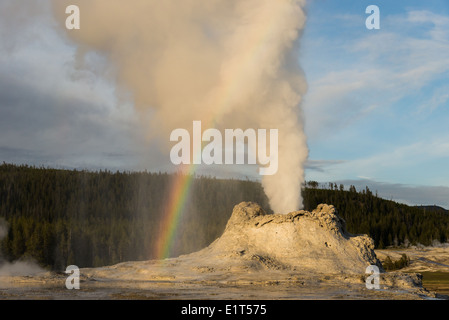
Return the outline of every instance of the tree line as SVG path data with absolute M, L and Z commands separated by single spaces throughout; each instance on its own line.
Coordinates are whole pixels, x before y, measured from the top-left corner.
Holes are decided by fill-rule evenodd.
M 7 225 L 8 234 L 0 241 L 0 255 L 9 261 L 31 257 L 41 265 L 53 270 L 63 270 L 69 265 L 74 264 L 80 267 L 98 267 L 124 261 L 154 259 L 154 246 L 161 232 L 163 218 L 167 213 L 170 191 L 180 173 L 120 172 L 53 169 L 3 163 L 0 167 L 0 223 Z M 346 221 L 348 232 L 369 234 L 374 240 L 377 248 L 383 248 L 387 246 L 420 243 L 427 245 L 435 241 L 445 242 L 449 235 L 449 215 L 400 204 L 377 197 L 367 188 L 358 192 L 352 185 L 347 191 L 343 187 L 324 189 L 308 183 L 303 191 L 305 209 L 312 210 L 320 203 L 332 203 Z M 260 183 L 255 181 L 196 176 L 193 180 L 188 197 L 177 225 L 176 235 L 170 254 L 172 256 L 193 252 L 205 247 L 221 235 L 235 205 L 242 201 L 253 201 L 259 203 L 268 213 L 272 213 L 266 196 Z
M 435 242 L 446 243 L 449 236 L 449 213 L 445 210 L 431 210 L 425 206 L 411 206 L 380 198 L 367 187 L 359 192 L 352 184 L 346 192 L 344 186 L 330 183 L 328 188 L 318 188 L 318 182 L 310 182 L 304 190 L 304 205 L 307 210 L 311 210 L 321 203 L 326 203 L 334 205 L 340 216 L 344 218 L 349 232 L 359 234 L 367 234 L 373 238 L 376 248 L 382 249 L 388 246 L 407 246 L 413 244 L 430 245 Z
M 4 163 L 0 168 L 0 218 L 6 222 L 8 231 L 7 236 L 0 240 L 0 255 L 9 260 L 16 260 L 22 258 L 32 258 L 43 266 L 56 270 L 63 270 L 68 265 L 74 264 L 80 267 L 96 267 L 131 260 L 142 260 L 154 258 L 156 240 L 161 232 L 163 217 L 167 212 L 170 193 L 172 186 L 178 178 L 178 174 L 139 172 L 126 172 L 63 170 L 33 167 L 25 165 L 18 166 Z M 209 244 L 222 233 L 235 205 L 242 201 L 254 201 L 268 208 L 268 201 L 260 184 L 252 181 L 232 180 L 223 180 L 207 177 L 195 177 L 190 188 L 190 194 L 177 223 L 177 231 L 170 254 L 174 256 L 199 250 Z

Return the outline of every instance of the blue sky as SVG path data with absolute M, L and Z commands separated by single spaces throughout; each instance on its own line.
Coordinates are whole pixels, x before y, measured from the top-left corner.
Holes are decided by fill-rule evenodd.
M 375 185 L 379 182 L 412 186 L 440 186 L 449 187 L 449 80 L 449 5 L 447 1 L 310 1 L 308 11 L 308 22 L 302 41 L 300 60 L 309 84 L 309 90 L 303 104 L 306 116 L 306 130 L 309 141 L 311 169 L 306 172 L 308 180 L 329 181 L 358 180 Z M 365 27 L 366 7 L 372 3 L 380 8 L 380 30 L 369 30 Z
M 310 0 L 307 7 L 308 17 L 298 58 L 306 76 L 308 87 L 303 103 L 310 156 L 306 171 L 306 180 L 315 180 L 325 183 L 330 181 L 363 188 L 367 185 L 384 197 L 412 204 L 436 204 L 449 208 L 449 50 L 449 1 L 414 1 Z M 87 63 L 95 73 L 76 65 L 76 48 L 65 39 L 51 15 L 48 0 L 25 1 L 1 0 L 0 6 L 0 161 L 57 167 L 164 170 L 167 159 L 150 148 L 142 149 L 142 133 L 138 131 L 133 106 L 117 95 L 116 88 L 105 78 L 99 77 L 104 67 L 100 58 L 88 55 Z M 365 28 L 366 7 L 373 4 L 380 8 L 380 30 L 369 30 Z M 226 167 L 227 174 L 245 178 L 252 173 L 238 167 Z M 208 173 L 214 174 L 215 167 Z

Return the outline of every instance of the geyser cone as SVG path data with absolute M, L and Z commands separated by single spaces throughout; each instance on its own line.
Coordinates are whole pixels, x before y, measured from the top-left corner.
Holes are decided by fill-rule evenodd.
M 299 270 L 310 273 L 364 273 L 367 266 L 375 264 L 382 268 L 374 252 L 374 243 L 372 239 L 365 235 L 354 236 L 346 231 L 345 222 L 337 213 L 333 206 L 322 204 L 311 212 L 302 210 L 284 214 L 267 215 L 259 205 L 249 202 L 243 202 L 235 207 L 222 236 L 209 246 L 205 252 L 211 255 L 230 257 L 237 256 L 241 259 L 250 261 L 254 260 L 267 262 L 266 267 Z

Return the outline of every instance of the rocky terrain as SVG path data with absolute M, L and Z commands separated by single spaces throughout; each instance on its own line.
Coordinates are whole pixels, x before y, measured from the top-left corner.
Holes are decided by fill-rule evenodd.
M 423 288 L 420 275 L 397 272 L 384 272 L 375 252 L 373 240 L 365 235 L 352 235 L 346 231 L 345 222 L 338 214 L 333 206 L 322 204 L 311 212 L 302 210 L 285 214 L 267 215 L 259 205 L 249 202 L 244 202 L 235 206 L 222 236 L 207 247 L 197 252 L 170 259 L 120 263 L 112 266 L 81 269 L 81 279 L 80 290 L 66 290 L 65 285 L 66 274 L 44 273 L 26 277 L 0 277 L 0 298 L 7 299 L 27 298 L 91 299 L 423 299 L 433 298 L 437 296 Z M 375 264 L 380 270 L 380 289 L 367 289 L 365 281 L 368 275 L 365 268 Z

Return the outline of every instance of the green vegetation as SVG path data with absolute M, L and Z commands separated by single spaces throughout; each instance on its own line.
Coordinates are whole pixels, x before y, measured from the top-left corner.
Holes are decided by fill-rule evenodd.
M 66 265 L 75 264 L 80 267 L 110 265 L 121 261 L 153 259 L 154 245 L 160 231 L 162 218 L 169 205 L 169 193 L 177 176 L 163 173 L 95 172 L 47 169 L 3 164 L 0 168 L 0 219 L 4 218 L 8 224 L 8 235 L 0 243 L 1 252 L 8 260 L 15 260 L 24 256 L 31 257 L 44 266 L 57 270 L 65 269 Z M 260 184 L 251 181 L 221 180 L 212 178 L 198 177 L 192 183 L 191 194 L 179 221 L 177 232 L 178 236 L 175 240 L 172 255 L 177 255 L 194 251 L 206 246 L 221 234 L 235 204 L 245 200 L 254 201 L 268 207 L 268 202 Z
M 393 262 L 390 257 L 391 256 L 387 256 L 384 262 L 381 263 L 386 271 L 391 271 L 401 269 L 410 265 L 410 259 L 406 254 L 402 254 L 401 258 L 400 259 Z
M 177 174 L 138 172 L 125 172 L 61 170 L 2 164 L 0 168 L 0 217 L 8 223 L 8 234 L 0 243 L 1 254 L 10 261 L 30 256 L 43 266 L 56 270 L 63 270 L 67 265 L 75 264 L 81 267 L 109 265 L 122 261 L 154 259 L 154 247 L 162 228 L 162 222 L 170 204 L 170 191 L 177 178 Z M 333 204 L 347 223 L 348 231 L 355 234 L 365 233 L 374 238 L 377 248 L 410 243 L 431 244 L 434 239 L 444 243 L 449 237 L 449 215 L 441 212 L 426 211 L 379 198 L 367 188 L 358 193 L 352 185 L 347 192 L 343 186 L 329 185 L 329 189 L 320 189 L 313 182 L 307 184 L 304 193 L 306 209 L 312 210 L 320 203 Z M 171 256 L 192 252 L 205 247 L 221 235 L 235 205 L 242 201 L 253 201 L 258 203 L 270 213 L 268 202 L 260 183 L 251 181 L 225 180 L 207 177 L 194 177 L 188 200 L 180 217 Z
M 433 241 L 446 242 L 449 237 L 449 214 L 443 211 L 430 211 L 419 207 L 409 206 L 380 198 L 367 187 L 359 193 L 354 186 L 350 186 L 349 191 L 345 191 L 343 186 L 330 183 L 327 189 L 311 187 L 309 182 L 304 192 L 306 210 L 314 209 L 319 203 L 333 204 L 346 222 L 348 231 L 357 234 L 368 234 L 374 239 L 376 248 L 381 249 L 392 246 L 415 244 L 431 245 Z

